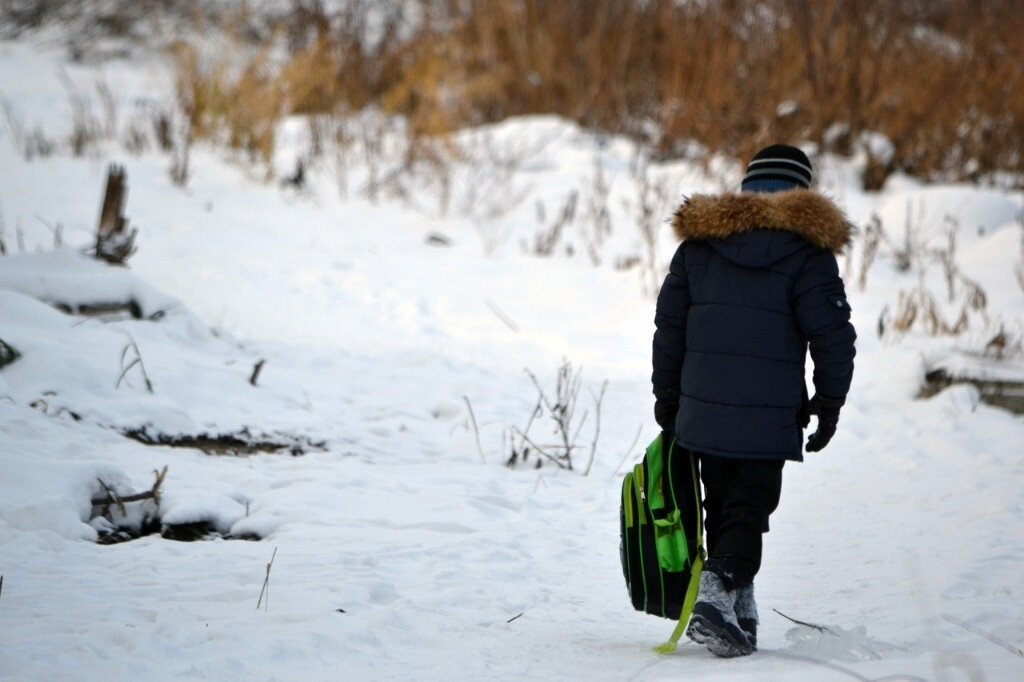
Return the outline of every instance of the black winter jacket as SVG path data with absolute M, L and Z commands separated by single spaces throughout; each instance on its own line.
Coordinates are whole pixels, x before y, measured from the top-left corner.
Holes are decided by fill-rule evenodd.
M 674 212 L 673 228 L 682 241 L 658 297 L 653 344 L 653 384 L 656 395 L 679 393 L 679 407 L 675 422 L 676 437 L 685 447 L 707 454 L 740 458 L 802 460 L 803 427 L 806 423 L 805 357 L 809 347 L 814 367 L 814 391 L 835 406 L 843 405 L 852 379 L 855 335 L 835 256 L 850 239 L 852 228 L 838 208 L 828 199 L 812 191 L 799 189 L 768 194 L 754 193 L 691 196 Z

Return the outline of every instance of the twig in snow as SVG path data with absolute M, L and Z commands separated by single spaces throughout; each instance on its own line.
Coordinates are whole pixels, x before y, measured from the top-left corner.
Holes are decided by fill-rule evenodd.
M 131 334 L 127 334 L 129 338 L 129 342 L 122 351 L 121 361 L 122 371 L 115 385 L 115 389 L 119 388 L 121 381 L 125 379 L 126 373 L 136 365 L 138 365 L 144 379 L 146 387 L 149 393 L 154 393 L 153 386 L 145 369 L 141 354 L 135 341 Z M 125 362 L 129 349 L 134 350 L 136 357 L 125 367 Z
M 466 403 L 470 420 L 474 433 L 478 452 L 482 461 L 486 463 L 480 439 L 480 435 L 478 425 L 468 397 L 469 396 L 463 396 L 464 400 Z
M 262 603 L 264 595 L 266 592 L 267 600 L 267 610 L 269 607 L 269 596 L 268 589 L 270 572 L 276 555 L 277 547 L 275 547 L 270 561 L 266 566 L 266 573 L 264 582 L 262 587 L 257 606 L 256 608 L 259 609 Z
M 166 465 L 158 473 L 155 469 L 153 472 L 156 476 L 154 484 L 150 492 L 151 496 L 158 505 L 160 501 L 160 489 L 168 470 L 168 466 Z
M 1020 657 L 1024 658 L 1024 650 L 1020 649 L 990 633 L 975 627 L 948 614 L 943 614 L 942 617 L 946 620 L 972 633 L 980 636 Z
M 496 316 L 507 326 L 514 332 L 518 332 L 519 328 L 511 318 L 500 309 L 494 302 L 489 299 L 485 299 L 485 303 Z
M 101 479 L 97 478 L 97 480 L 107 493 L 108 497 L 106 498 L 98 498 L 92 501 L 95 507 L 96 506 L 102 505 L 107 506 L 112 503 L 116 504 L 122 515 L 126 515 L 126 511 L 124 505 L 124 500 L 109 486 Z M 147 493 L 144 497 L 150 497 Z
M 531 371 L 525 370 L 530 379 L 538 391 L 540 400 L 555 423 L 557 434 L 561 437 L 564 450 L 565 469 L 573 470 L 571 452 L 575 445 L 575 436 L 570 434 L 570 430 L 574 417 L 577 400 L 581 382 L 581 371 L 574 370 L 570 363 L 566 362 L 559 368 L 557 375 L 555 397 L 557 401 L 552 405 L 536 377 Z
M 537 452 L 557 465 L 560 469 L 572 469 L 567 464 L 557 457 L 547 452 L 540 446 L 535 443 L 525 434 L 514 427 L 510 429 L 524 441 L 534 447 Z
M 519 461 L 526 462 L 533 448 L 540 455 L 535 464 L 538 469 L 542 464 L 542 458 L 554 462 L 560 469 L 575 470 L 573 455 L 586 448 L 577 443 L 590 415 L 585 409 L 580 415 L 576 413 L 582 373 L 566 361 L 558 370 L 554 396 L 551 400 L 534 374 L 528 369 L 523 369 L 537 391 L 538 397 L 525 428 L 521 430 L 511 426 L 506 427 L 512 441 L 512 452 L 505 464 L 513 469 Z M 606 380 L 598 393 L 591 392 L 597 412 L 595 420 L 593 439 L 589 448 L 589 460 L 582 472 L 584 476 L 589 474 L 596 456 L 597 444 L 600 434 L 600 415 L 603 399 L 608 384 Z M 527 435 L 535 420 L 542 416 L 546 416 L 554 422 L 553 434 L 558 443 L 539 445 Z
M 506 621 L 506 623 L 510 623 L 523 616 L 525 614 L 523 613 L 519 613 L 519 614 L 513 617 Z
M 249 381 L 252 386 L 256 386 L 258 379 L 260 373 L 266 361 L 265 359 L 260 359 L 255 365 Z
M 0 575 L 0 595 L 2 595 L 3 577 L 3 575 Z
M 801 621 L 793 618 L 773 608 L 774 612 L 796 624 L 814 629 L 820 632 L 836 635 L 834 631 L 827 627 Z
M 511 468 L 515 466 L 520 453 L 522 453 L 523 462 L 525 462 L 529 452 L 525 439 L 520 439 L 518 449 L 516 446 L 515 435 L 519 431 L 512 427 L 507 427 L 510 435 L 512 453 L 509 459 L 505 464 Z M 542 414 L 542 402 L 539 397 L 522 432 L 528 433 L 536 417 Z M 505 450 L 503 441 L 503 453 Z
M 160 502 L 160 488 L 167 474 L 168 467 L 166 466 L 160 471 L 153 470 L 156 477 L 152 488 L 148 491 L 125 496 L 120 496 L 101 479 L 96 478 L 107 494 L 107 497 L 90 499 L 92 506 L 108 508 L 111 504 L 116 504 L 123 516 L 127 514 L 123 503 L 152 499 L 158 506 Z M 104 515 L 109 511 L 105 508 Z

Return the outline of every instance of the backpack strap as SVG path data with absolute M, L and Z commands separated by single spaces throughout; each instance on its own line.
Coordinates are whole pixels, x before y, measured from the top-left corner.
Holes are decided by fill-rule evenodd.
M 683 606 L 680 614 L 680 618 L 669 639 L 665 642 L 654 647 L 654 651 L 663 654 L 668 654 L 674 652 L 690 618 L 697 597 L 699 578 L 703 565 L 702 552 L 695 561 L 691 569 L 691 575 Z
M 689 450 L 691 468 L 694 484 L 695 497 L 697 508 L 698 529 L 697 546 L 697 555 L 691 567 L 690 577 L 679 620 L 670 637 L 667 641 L 654 647 L 654 651 L 663 654 L 669 654 L 674 652 L 691 616 L 698 592 L 699 579 L 703 566 L 705 553 L 703 543 L 703 519 L 700 494 L 699 481 L 697 474 L 694 453 Z M 669 446 L 674 449 L 675 441 Z

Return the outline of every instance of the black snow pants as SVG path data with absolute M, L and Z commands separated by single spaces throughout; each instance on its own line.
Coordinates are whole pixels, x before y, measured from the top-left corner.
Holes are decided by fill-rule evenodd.
M 720 576 L 727 590 L 738 589 L 751 584 L 760 567 L 762 555 L 762 534 L 769 531 L 768 517 L 778 507 L 781 491 L 783 460 L 741 459 L 699 454 L 700 474 L 704 489 L 705 530 L 708 558 L 704 568 Z

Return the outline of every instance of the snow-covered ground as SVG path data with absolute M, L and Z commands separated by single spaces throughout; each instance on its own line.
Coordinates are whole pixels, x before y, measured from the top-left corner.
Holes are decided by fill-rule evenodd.
M 0 42 L 0 94 L 8 112 L 0 124 L 0 337 L 21 355 L 0 373 L 0 679 L 396 679 L 1019 680 L 1024 674 L 1024 420 L 981 403 L 974 388 L 955 386 L 926 401 L 915 399 L 928 363 L 951 352 L 980 352 L 1001 327 L 1018 341 L 1024 328 L 1024 293 L 1014 277 L 1021 260 L 1021 195 L 969 186 L 928 186 L 897 176 L 877 195 L 858 190 L 858 159 L 818 158 L 823 186 L 863 229 L 876 213 L 887 234 L 860 287 L 864 241 L 842 262 L 859 335 L 855 382 L 836 437 L 825 451 L 789 466 L 757 586 L 762 618 L 759 653 L 741 660 L 718 660 L 690 643 L 666 657 L 651 651 L 673 624 L 631 611 L 618 560 L 618 496 L 622 476 L 655 433 L 648 382 L 653 303 L 640 267 L 617 269 L 616 261 L 643 254 L 634 148 L 548 117 L 513 121 L 461 137 L 481 153 L 454 171 L 451 207 L 443 213 L 426 190 L 410 203 L 362 196 L 367 170 L 351 162 L 344 199 L 331 163 L 320 163 L 303 192 L 257 182 L 214 150 L 197 147 L 187 189 L 172 186 L 164 154 L 129 155 L 113 141 L 82 159 L 59 152 L 25 161 L 13 125 L 66 136 L 70 111 L 60 69 L 88 94 L 99 79 L 116 91 L 123 112 L 166 95 L 167 73 L 146 58 L 70 66 L 52 48 Z M 503 425 L 524 428 L 537 397 L 526 370 L 550 387 L 564 359 L 583 369 L 582 411 L 607 379 L 596 459 L 590 472 L 504 467 Z M 258 535 L 261 541 L 174 542 L 155 535 L 108 547 L 92 542 L 105 527 L 89 505 L 106 483 L 122 494 L 147 490 L 166 466 L 159 511 L 163 524 L 206 521 L 224 535 Z M 947 248 L 952 225 L 960 273 L 985 290 L 986 308 L 968 311 L 969 330 L 956 338 L 877 332 L 880 318 L 894 318 L 900 294 L 924 283 L 952 323 L 970 288 L 960 280 L 949 302 L 942 267 L 922 254 Z M 128 270 L 87 259 L 108 162 L 125 165 L 129 188 L 126 213 L 141 232 Z M 185 436 L 237 434 L 303 443 L 305 455 L 209 456 L 195 449 L 148 445 L 123 437 L 122 430 Z M 738 167 L 723 161 L 709 173 L 684 162 L 649 167 L 668 189 L 654 220 L 665 218 L 681 195 L 730 187 Z M 579 192 L 578 212 L 547 259 L 528 254 L 538 233 L 553 225 L 573 189 Z M 51 305 L 136 300 L 143 317 L 67 315 Z M 278 170 L 287 174 L 303 149 L 299 121 L 283 125 Z M 905 272 L 895 262 L 908 224 L 920 258 Z M 667 225 L 658 225 L 658 264 L 663 268 L 675 247 Z M 589 206 L 608 209 L 613 232 L 597 239 Z M 470 426 L 467 398 L 481 427 L 482 458 Z M 828 633 L 795 624 L 781 615 L 828 627 Z M 1020 376 L 1020 358 L 997 365 Z M 514 159 L 497 168 L 485 160 L 504 154 Z M 592 416 L 580 438 L 590 446 Z

